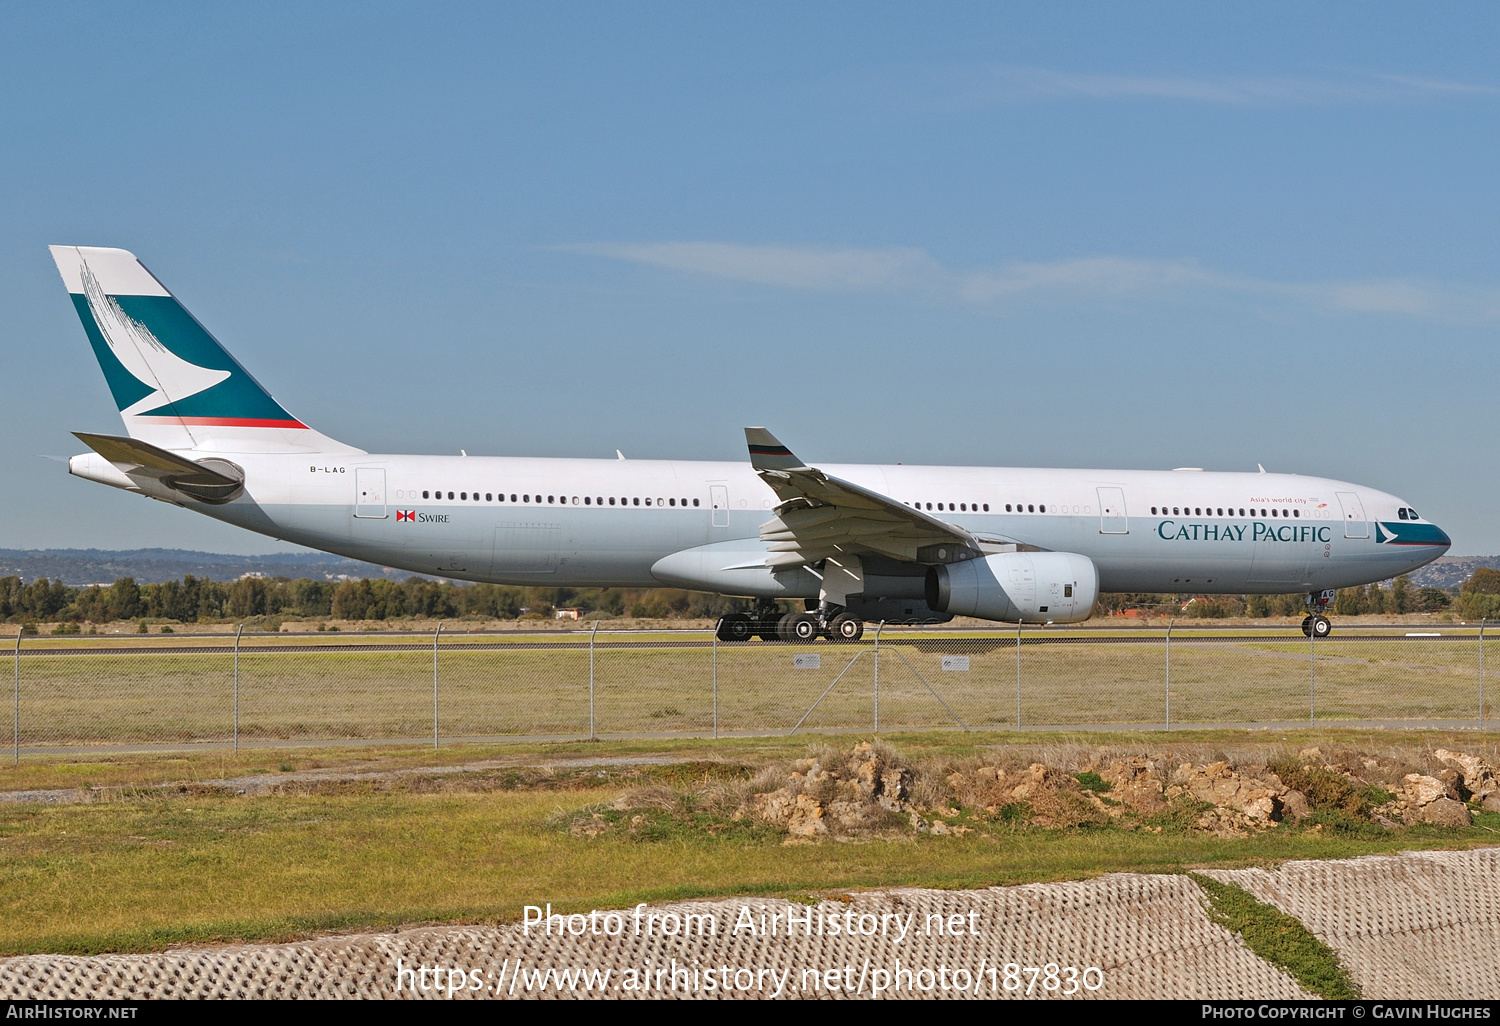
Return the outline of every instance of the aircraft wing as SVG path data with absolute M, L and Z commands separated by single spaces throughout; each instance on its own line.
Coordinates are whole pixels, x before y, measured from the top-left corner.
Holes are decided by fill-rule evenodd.
M 962 528 L 942 521 L 887 496 L 807 466 L 763 427 L 745 428 L 752 466 L 781 500 L 772 519 L 761 526 L 760 535 L 770 551 L 765 563 L 774 568 L 806 565 L 842 553 L 874 552 L 903 561 L 944 563 L 972 557 L 1000 545 L 1013 544 L 1012 540 L 977 536 Z

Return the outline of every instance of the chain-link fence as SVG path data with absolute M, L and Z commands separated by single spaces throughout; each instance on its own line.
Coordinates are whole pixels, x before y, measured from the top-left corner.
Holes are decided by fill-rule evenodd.
M 1485 695 L 1485 625 L 1445 627 L 1348 627 L 1321 641 L 1284 628 L 989 629 L 871 627 L 858 643 L 721 642 L 709 631 L 633 631 L 341 636 L 16 637 L 14 655 L 13 754 L 59 749 L 395 740 L 447 741 L 528 737 L 703 736 L 832 730 L 1264 727 L 1302 723 L 1489 728 L 1493 715 Z

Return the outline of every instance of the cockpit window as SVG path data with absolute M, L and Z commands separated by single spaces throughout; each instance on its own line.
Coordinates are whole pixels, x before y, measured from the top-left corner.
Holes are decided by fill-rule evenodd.
M 1408 509 L 1403 507 L 1398 509 L 1398 518 L 1401 520 L 1408 520 Z
M 1413 509 L 1407 508 L 1406 512 L 1407 512 L 1409 519 L 1414 521 L 1420 519 L 1419 514 Z

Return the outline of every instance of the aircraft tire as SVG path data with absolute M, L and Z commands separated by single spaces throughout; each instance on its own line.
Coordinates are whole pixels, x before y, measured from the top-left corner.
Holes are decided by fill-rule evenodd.
M 1311 636 L 1312 630 L 1313 616 L 1310 614 L 1305 617 L 1301 624 L 1301 629 L 1304 636 Z
M 800 614 L 788 613 L 782 616 L 777 623 L 777 635 L 779 640 L 788 643 L 794 642 L 798 639 L 792 631 L 792 620 Z
M 848 643 L 856 642 L 861 639 L 864 628 L 863 622 L 858 618 L 845 613 L 839 613 L 829 623 L 829 638 L 835 642 Z
M 787 632 L 791 641 L 798 642 L 805 642 L 815 640 L 822 632 L 817 616 L 811 613 L 791 613 L 787 623 Z
M 732 613 L 724 616 L 719 622 L 716 632 L 718 640 L 726 642 L 744 642 L 752 638 L 754 625 L 750 617 L 741 613 Z
M 1331 622 L 1327 617 L 1320 615 L 1312 617 L 1312 621 L 1310 628 L 1311 635 L 1319 639 L 1328 637 L 1331 633 Z

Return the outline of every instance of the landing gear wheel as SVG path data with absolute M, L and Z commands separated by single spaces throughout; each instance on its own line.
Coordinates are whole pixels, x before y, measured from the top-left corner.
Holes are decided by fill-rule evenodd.
M 785 632 L 789 640 L 804 642 L 815 640 L 822 632 L 818 618 L 815 614 L 803 612 L 790 614 L 785 624 Z
M 1312 614 L 1307 614 L 1301 624 L 1301 629 L 1304 636 L 1311 636 L 1312 630 L 1312 624 L 1314 618 Z
M 791 623 L 794 618 L 802 614 L 788 613 L 781 616 L 777 622 L 777 628 L 776 632 L 778 640 L 785 642 L 792 642 L 797 640 L 795 635 L 791 631 Z
M 846 613 L 839 613 L 829 622 L 829 635 L 832 641 L 849 643 L 856 642 L 862 637 L 864 626 L 861 620 Z
M 1321 615 L 1317 615 L 1312 618 L 1310 629 L 1310 636 L 1320 639 L 1328 637 L 1331 633 L 1331 621 L 1326 617 Z
M 731 613 L 721 618 L 716 631 L 717 640 L 728 642 L 741 642 L 748 641 L 754 632 L 754 622 L 747 614 L 739 613 Z

